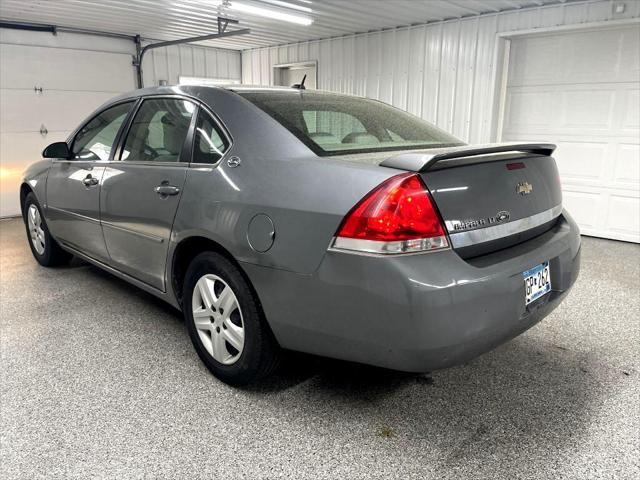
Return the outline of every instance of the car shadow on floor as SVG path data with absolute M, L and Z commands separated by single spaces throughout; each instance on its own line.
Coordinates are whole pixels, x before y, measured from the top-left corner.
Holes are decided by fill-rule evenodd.
M 508 457 L 515 449 L 543 458 L 546 449 L 567 447 L 575 443 L 578 436 L 584 435 L 597 407 L 607 396 L 607 385 L 590 374 L 593 356 L 551 344 L 537 328 L 462 366 L 434 372 L 432 383 L 421 376 L 293 352 L 286 352 L 283 364 L 275 374 L 252 385 L 239 389 L 240 394 L 269 402 L 284 413 L 301 409 L 324 424 L 343 422 L 345 418 L 354 417 L 371 426 L 370 435 L 391 442 L 399 441 L 414 443 L 409 448 L 422 446 L 427 440 L 430 449 L 438 451 L 442 468 L 448 469 L 471 461 L 480 462 L 488 456 Z M 154 304 L 161 316 L 175 319 L 177 329 L 183 329 L 181 313 L 161 300 L 135 288 L 135 298 Z M 131 295 L 131 285 L 95 267 L 90 267 L 92 271 L 126 295 Z
M 370 425 L 369 435 L 405 445 L 408 449 L 437 451 L 438 465 L 447 471 L 474 462 L 480 466 L 489 458 L 508 458 L 517 451 L 543 461 L 548 450 L 569 448 L 585 436 L 598 408 L 610 393 L 605 385 L 590 374 L 592 357 L 542 342 L 540 335 L 524 335 L 462 366 L 434 372 L 430 382 L 421 376 L 297 354 L 294 365 L 288 365 L 276 375 L 251 388 L 252 394 L 271 395 L 284 413 L 302 408 L 329 424 L 356 418 Z M 296 392 L 288 395 L 289 388 Z
M 89 268 L 94 275 L 110 282 L 115 287 L 117 286 L 125 294 L 134 291 L 136 298 L 153 305 L 159 309 L 165 314 L 181 322 L 183 321 L 183 316 L 180 311 L 165 301 L 119 278 L 112 274 L 77 257 L 73 257 L 69 265 L 61 268 L 75 268 L 84 267 Z

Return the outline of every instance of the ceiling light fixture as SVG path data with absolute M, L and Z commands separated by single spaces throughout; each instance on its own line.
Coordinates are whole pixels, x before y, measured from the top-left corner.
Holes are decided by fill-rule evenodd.
M 297 10 L 302 11 L 308 13 L 312 13 L 312 9 L 308 7 L 295 4 L 279 0 L 263 0 L 263 2 L 283 7 Z M 310 3 L 312 2 L 307 2 Z
M 227 7 L 231 10 L 246 13 L 252 15 L 260 16 L 307 26 L 313 24 L 313 19 L 303 16 L 291 14 L 280 11 L 264 8 L 242 3 L 239 3 L 234 1 Z M 284 4 L 287 2 L 279 2 L 279 4 Z

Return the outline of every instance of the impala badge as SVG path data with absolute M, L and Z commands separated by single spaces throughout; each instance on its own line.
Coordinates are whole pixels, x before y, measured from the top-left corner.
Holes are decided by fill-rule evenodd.
M 530 194 L 533 190 L 533 186 L 529 183 L 525 181 L 523 182 L 519 182 L 516 187 L 516 192 L 521 195 L 526 195 Z
M 500 223 L 509 221 L 510 217 L 510 211 L 500 211 L 495 215 L 487 218 L 463 220 L 448 220 L 445 222 L 448 232 L 457 232 L 461 231 L 488 227 Z

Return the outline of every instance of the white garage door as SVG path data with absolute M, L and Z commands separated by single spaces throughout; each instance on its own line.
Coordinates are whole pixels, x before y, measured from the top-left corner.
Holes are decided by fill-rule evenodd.
M 511 45 L 503 136 L 504 141 L 547 141 L 558 145 L 556 155 L 563 187 L 564 204 L 579 224 L 584 234 L 640 243 L 640 26 L 559 34 L 513 39 Z
M 19 181 L 22 173 L 29 164 L 40 159 L 42 148 L 54 141 L 64 141 L 70 132 L 92 111 L 115 94 L 134 89 L 134 75 L 130 55 L 126 54 L 54 47 L 0 44 L 0 217 L 19 214 Z M 43 135 L 39 132 L 43 126 L 49 132 Z M 42 93 L 34 89 L 42 88 Z

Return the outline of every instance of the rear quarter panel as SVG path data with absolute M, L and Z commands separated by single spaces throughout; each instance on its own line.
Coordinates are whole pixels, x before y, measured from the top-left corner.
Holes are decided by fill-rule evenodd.
M 188 171 L 184 191 L 174 225 L 173 241 L 177 242 L 194 235 L 201 235 L 216 241 L 229 251 L 238 261 L 308 274 L 317 269 L 335 232 L 344 216 L 363 196 L 378 184 L 399 171 L 374 165 L 358 164 L 318 157 L 282 126 L 255 106 L 232 92 L 211 89 L 200 97 L 219 117 L 227 128 L 233 140 L 232 146 L 218 166 L 194 165 Z M 252 249 L 247 238 L 248 224 L 259 212 L 268 215 L 274 223 L 275 235 L 273 247 L 261 254 Z M 225 160 L 234 155 L 241 159 L 240 167 L 230 168 Z

